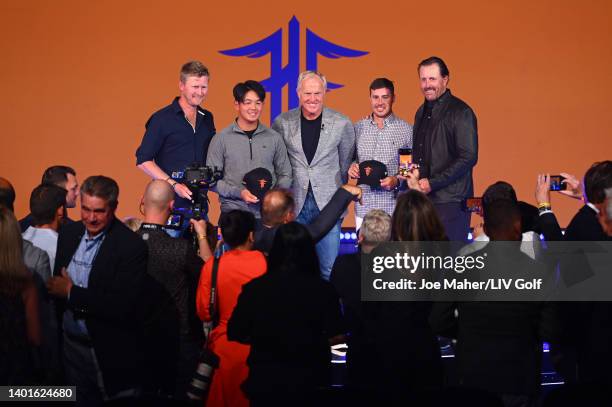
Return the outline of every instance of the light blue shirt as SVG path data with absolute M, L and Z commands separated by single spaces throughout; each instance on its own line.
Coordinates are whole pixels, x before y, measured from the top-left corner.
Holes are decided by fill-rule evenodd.
M 88 287 L 89 276 L 94 262 L 100 248 L 105 237 L 104 231 L 91 239 L 86 231 L 85 232 L 67 268 L 67 272 L 72 280 L 74 285 L 84 288 Z M 74 313 L 68 309 L 64 314 L 63 321 L 64 329 L 69 335 L 84 336 L 89 336 L 84 319 L 76 319 Z

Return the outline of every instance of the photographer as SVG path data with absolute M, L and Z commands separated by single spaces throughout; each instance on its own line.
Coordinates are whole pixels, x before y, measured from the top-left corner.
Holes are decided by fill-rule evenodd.
M 208 260 L 212 255 L 207 236 L 205 220 L 190 220 L 199 244 L 199 258 L 196 254 L 190 242 L 184 239 L 173 239 L 164 230 L 164 226 L 171 213 L 174 201 L 174 194 L 169 184 L 161 180 L 154 180 L 148 184 L 142 201 L 144 216 L 144 221 L 138 232 L 149 248 L 147 273 L 158 282 L 162 289 L 161 297 L 165 300 L 156 305 L 156 317 L 150 321 L 153 328 L 152 355 L 159 355 L 161 360 L 157 362 L 167 364 L 163 372 L 164 378 L 159 382 L 170 392 L 174 386 L 174 377 L 172 373 L 176 371 L 176 386 L 175 393 L 177 398 L 184 398 L 188 382 L 197 362 L 202 335 L 199 322 L 195 316 L 195 292 L 203 262 Z M 178 354 L 170 347 L 160 348 L 166 344 L 175 345 L 178 340 Z
M 206 406 L 248 406 L 248 401 L 241 389 L 241 385 L 247 377 L 248 371 L 246 360 L 250 350 L 250 346 L 229 341 L 227 335 L 227 325 L 242 289 L 243 285 L 266 272 L 266 260 L 263 254 L 253 248 L 255 225 L 255 218 L 251 213 L 239 210 L 233 210 L 222 215 L 219 222 L 223 240 L 230 248 L 218 261 L 218 273 L 216 283 L 216 309 L 210 309 L 210 299 L 214 262 L 210 261 L 204 266 L 197 291 L 196 305 L 198 314 L 203 321 L 219 321 L 208 336 L 208 348 L 220 358 L 219 368 L 215 372 L 210 386 Z

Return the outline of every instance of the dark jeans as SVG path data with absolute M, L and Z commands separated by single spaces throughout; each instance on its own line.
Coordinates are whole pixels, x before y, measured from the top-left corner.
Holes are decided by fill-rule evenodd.
M 64 361 L 67 383 L 69 385 L 76 386 L 76 406 L 95 406 L 102 405 L 106 398 L 101 372 L 92 346 L 84 341 L 75 340 L 64 333 L 63 350 Z

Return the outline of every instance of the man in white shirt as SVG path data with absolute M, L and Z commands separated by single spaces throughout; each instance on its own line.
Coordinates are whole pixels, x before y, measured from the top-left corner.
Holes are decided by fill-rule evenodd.
M 50 264 L 53 268 L 57 247 L 58 233 L 58 229 L 64 218 L 66 199 L 66 190 L 58 186 L 51 184 L 43 184 L 38 186 L 32 191 L 30 199 L 30 209 L 32 217 L 32 225 L 28 227 L 22 235 L 24 239 L 29 241 L 47 253 L 49 257 Z

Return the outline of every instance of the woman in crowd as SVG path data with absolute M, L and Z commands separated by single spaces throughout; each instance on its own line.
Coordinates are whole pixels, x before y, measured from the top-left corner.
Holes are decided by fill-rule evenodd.
M 364 316 L 367 330 L 373 336 L 371 340 L 374 344 L 374 352 L 379 361 L 380 370 L 371 376 L 378 391 L 377 398 L 385 400 L 385 404 L 394 405 L 404 403 L 412 397 L 442 386 L 443 368 L 441 362 L 439 343 L 430 326 L 428 320 L 431 309 L 431 302 L 423 301 L 396 301 L 394 302 L 370 302 L 364 304 Z M 409 190 L 398 197 L 392 220 L 392 240 L 406 242 L 447 241 L 444 229 L 432 203 L 425 194 L 416 190 Z M 426 249 L 425 243 L 419 250 L 418 255 Z
M 208 346 L 220 359 L 219 366 L 214 373 L 205 406 L 249 406 L 248 401 L 240 387 L 247 377 L 248 371 L 246 360 L 250 349 L 248 345 L 227 341 L 227 325 L 243 285 L 252 279 L 263 274 L 266 269 L 266 260 L 261 252 L 252 250 L 254 241 L 255 219 L 251 213 L 238 210 L 223 213 L 219 221 L 223 242 L 229 246 L 230 250 L 224 253 L 219 260 L 216 294 L 217 294 L 216 309 L 218 317 L 218 324 L 209 335 Z M 196 300 L 198 316 L 205 321 L 211 321 L 214 313 L 209 306 L 213 261 L 207 261 L 201 274 Z
M 34 384 L 33 347 L 38 347 L 41 343 L 37 293 L 33 278 L 23 261 L 22 240 L 19 225 L 12 212 L 0 206 L 0 383 L 7 385 L 15 385 Z
M 307 229 L 301 224 L 291 222 L 280 227 L 277 232 L 268 259 L 268 272 L 244 286 L 228 327 L 228 339 L 251 345 L 251 352 L 248 359 L 249 375 L 244 387 L 251 401 L 251 406 L 289 405 L 294 406 L 317 405 L 314 399 L 316 387 L 329 385 L 330 373 L 330 345 L 344 342 L 344 331 L 338 297 L 330 283 L 321 278 L 314 242 Z

